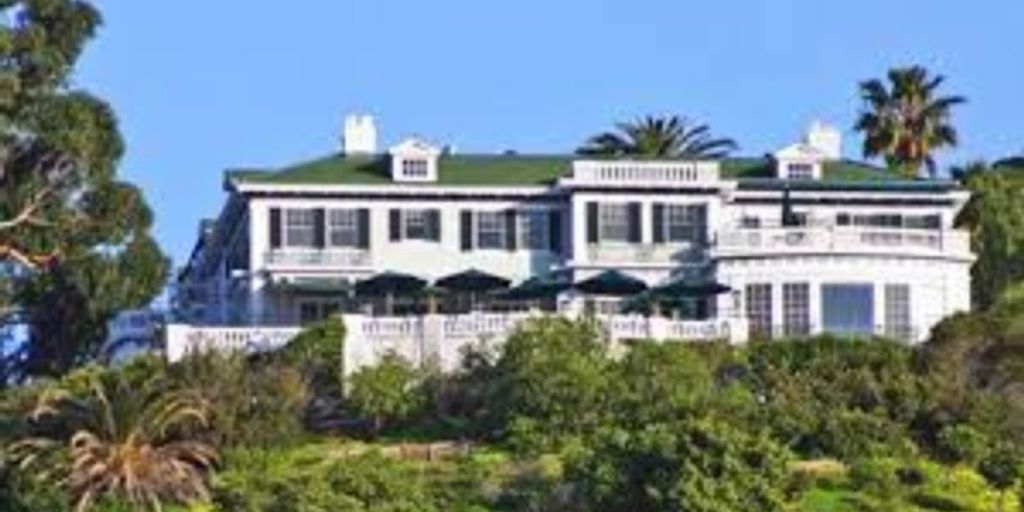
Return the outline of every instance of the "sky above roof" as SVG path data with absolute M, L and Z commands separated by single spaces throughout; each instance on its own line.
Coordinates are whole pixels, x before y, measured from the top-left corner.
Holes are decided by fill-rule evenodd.
M 144 188 L 157 215 L 157 238 L 180 265 L 195 239 L 199 217 L 216 215 L 223 200 L 222 171 L 230 167 L 286 165 L 336 151 L 343 115 L 356 111 L 375 115 L 381 134 L 381 148 L 414 133 L 470 152 L 566 152 L 615 121 L 650 113 L 679 113 L 711 124 L 715 133 L 736 138 L 743 154 L 760 155 L 795 141 L 814 117 L 831 122 L 843 129 L 845 155 L 859 157 L 859 138 L 850 130 L 859 107 L 855 84 L 895 65 L 919 63 L 948 76 L 946 92 L 967 95 L 969 103 L 955 112 L 963 144 L 939 158 L 946 166 L 984 157 L 989 160 L 1024 151 L 1024 97 L 1020 95 L 1022 39 L 1016 35 L 1024 15 L 1024 1 L 985 0 L 954 7 L 924 0 L 837 2 L 814 0 L 720 0 L 713 2 L 680 2 L 676 0 L 523 0 L 516 2 L 299 0 L 266 4 L 236 0 L 160 2 L 111 0 L 97 2 L 106 23 L 84 57 L 76 82 L 113 103 L 129 146 L 121 174 Z

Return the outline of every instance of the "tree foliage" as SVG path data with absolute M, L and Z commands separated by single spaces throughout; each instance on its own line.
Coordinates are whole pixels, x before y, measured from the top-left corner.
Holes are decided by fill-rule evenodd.
M 952 108 L 967 101 L 961 96 L 938 96 L 939 89 L 946 79 L 941 75 L 931 75 L 927 69 L 918 66 L 891 69 L 888 73 L 888 85 L 880 79 L 871 79 L 860 83 L 859 87 L 864 106 L 855 125 L 856 130 L 864 133 L 863 153 L 865 157 L 882 156 L 890 167 L 898 169 L 909 177 L 916 177 L 922 167 L 926 167 L 930 174 L 935 175 L 936 167 L 933 154 L 937 149 L 958 144 L 958 134 L 951 121 Z
M 348 402 L 361 417 L 372 420 L 374 433 L 378 433 L 389 423 L 402 421 L 415 412 L 423 403 L 420 374 L 408 362 L 393 353 L 387 353 L 378 364 L 361 368 L 349 377 L 350 387 L 346 398 Z
M 82 362 L 97 349 L 105 333 L 105 322 L 115 311 L 145 304 L 165 282 L 168 264 L 150 235 L 152 215 L 138 187 L 117 179 L 116 168 L 124 150 L 114 113 L 104 101 L 73 86 L 72 75 L 76 61 L 101 22 L 99 12 L 86 2 L 77 0 L 22 1 L 3 2 L 2 15 L 11 21 L 0 28 L 0 196 L 0 300 L 6 324 L 17 323 L 28 326 L 30 341 L 20 360 L 22 372 L 32 375 L 57 375 Z
M 713 137 L 708 124 L 695 124 L 684 117 L 674 115 L 664 117 L 646 116 L 632 122 L 622 122 L 615 125 L 616 131 L 603 132 L 588 139 L 585 145 L 578 149 L 577 153 L 583 155 L 620 157 L 713 159 L 722 158 L 739 147 L 733 139 Z

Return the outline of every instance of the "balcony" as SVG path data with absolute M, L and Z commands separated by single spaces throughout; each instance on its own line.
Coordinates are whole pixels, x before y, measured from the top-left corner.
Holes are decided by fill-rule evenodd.
M 365 268 L 372 266 L 372 256 L 369 251 L 361 250 L 316 249 L 296 248 L 285 248 L 268 251 L 265 255 L 265 263 L 266 267 L 287 268 Z
M 569 186 L 584 186 L 588 185 L 617 186 L 632 188 L 643 187 L 659 188 L 668 187 L 719 187 L 719 163 L 712 161 L 682 161 L 581 160 L 573 162 L 572 175 L 561 180 L 561 184 Z
M 862 254 L 928 256 L 972 260 L 969 233 L 957 230 L 921 230 L 889 228 L 825 227 L 756 228 L 727 230 L 720 232 L 711 252 L 715 258 L 808 254 Z

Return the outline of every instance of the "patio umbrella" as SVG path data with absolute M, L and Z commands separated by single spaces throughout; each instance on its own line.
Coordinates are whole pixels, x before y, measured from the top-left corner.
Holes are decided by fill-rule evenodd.
M 647 289 L 647 285 L 643 281 L 613 269 L 604 271 L 592 277 L 577 283 L 573 286 L 576 290 L 585 294 L 614 296 L 621 297 L 635 295 L 643 292 Z
M 663 285 L 652 288 L 651 294 L 657 297 L 670 299 L 677 298 L 705 298 L 731 291 L 730 287 L 712 280 L 702 279 L 691 279 L 681 278 Z
M 450 291 L 477 293 L 483 293 L 500 289 L 507 288 L 511 282 L 507 279 L 474 269 L 470 269 L 438 279 L 435 283 L 436 287 Z
M 414 295 L 422 291 L 426 284 L 424 280 L 412 275 L 388 271 L 355 283 L 356 295 L 365 297 L 382 296 L 386 298 L 389 314 L 392 310 L 392 304 L 394 296 Z
M 475 306 L 478 294 L 508 288 L 510 281 L 505 278 L 497 276 L 475 269 L 470 269 L 438 279 L 435 283 L 435 287 L 451 292 L 468 293 L 470 297 L 471 307 Z
M 508 300 L 537 300 L 555 297 L 560 293 L 571 288 L 572 285 L 567 276 L 553 273 L 542 276 L 535 276 L 523 281 L 522 283 L 506 291 L 502 297 Z

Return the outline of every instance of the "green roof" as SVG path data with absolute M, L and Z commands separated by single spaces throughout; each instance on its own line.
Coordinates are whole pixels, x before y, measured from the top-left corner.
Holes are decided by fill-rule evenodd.
M 442 155 L 439 160 L 439 177 L 437 184 L 447 185 L 512 186 L 550 185 L 568 172 L 576 155 L 476 155 Z M 266 184 L 360 184 L 367 185 L 392 183 L 388 167 L 389 161 L 386 156 L 351 156 L 333 155 L 275 170 L 239 169 L 228 171 L 225 178 L 236 182 Z M 860 162 L 843 160 L 825 163 L 823 181 L 833 185 L 877 183 L 881 184 L 922 183 L 915 180 L 907 180 L 891 171 Z M 780 182 L 774 178 L 773 164 L 768 157 L 727 158 L 721 162 L 721 178 L 753 183 Z

